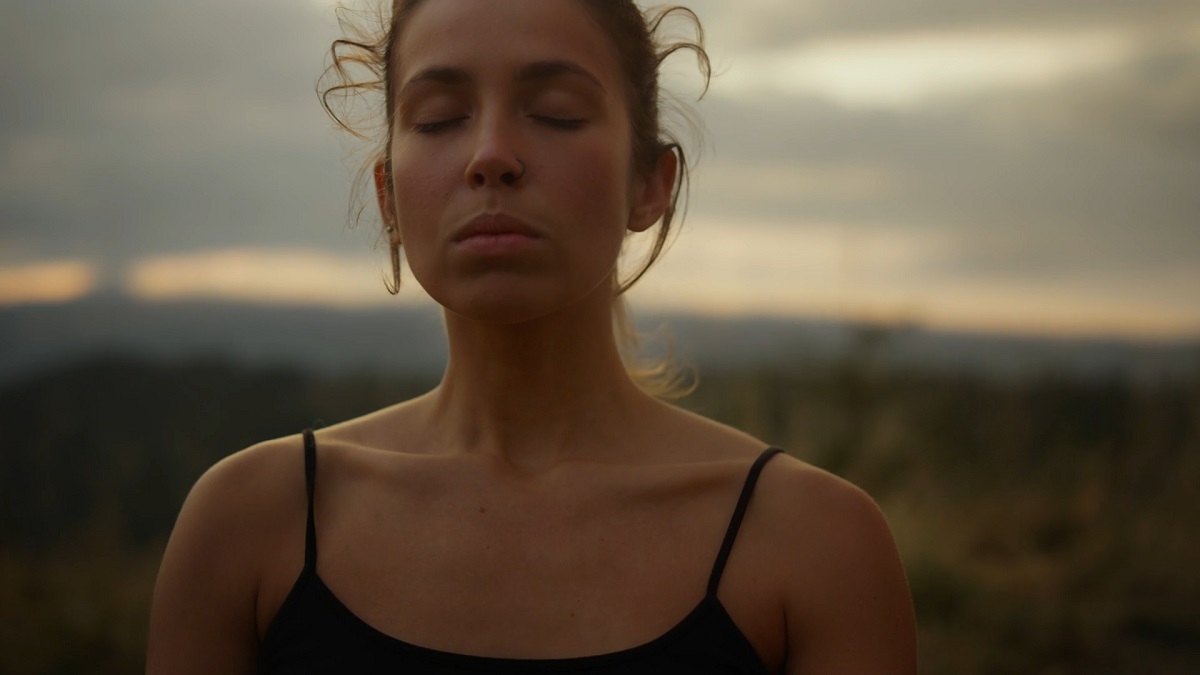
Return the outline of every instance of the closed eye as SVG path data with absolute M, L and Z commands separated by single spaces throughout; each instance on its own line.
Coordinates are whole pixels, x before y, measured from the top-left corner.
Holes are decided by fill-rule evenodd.
M 427 134 L 431 134 L 446 130 L 458 125 L 469 119 L 465 117 L 458 117 L 439 121 L 424 123 L 418 123 L 413 125 L 413 129 L 418 133 Z
M 532 115 L 531 118 L 542 124 L 546 125 L 553 128 L 565 130 L 577 130 L 585 126 L 586 120 L 580 119 L 562 118 L 538 115 Z

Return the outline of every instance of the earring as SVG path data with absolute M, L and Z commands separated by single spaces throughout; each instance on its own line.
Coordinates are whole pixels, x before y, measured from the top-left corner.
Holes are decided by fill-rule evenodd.
M 385 229 L 388 236 L 388 242 L 392 272 L 392 280 L 384 279 L 385 287 L 391 295 L 398 295 L 401 284 L 400 257 L 400 243 L 394 240 L 392 236 L 396 231 L 396 227 L 392 225 L 388 225 Z

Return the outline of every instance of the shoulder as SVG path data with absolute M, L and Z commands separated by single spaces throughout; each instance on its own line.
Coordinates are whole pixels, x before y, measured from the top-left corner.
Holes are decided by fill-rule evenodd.
M 756 530 L 755 536 L 791 560 L 807 560 L 806 567 L 818 574 L 828 562 L 832 574 L 848 565 L 865 564 L 895 555 L 895 545 L 888 523 L 877 503 L 863 490 L 846 480 L 783 452 L 768 461 L 758 478 L 750 506 L 752 512 L 745 525 Z M 744 468 L 763 454 L 768 444 L 741 431 L 690 413 L 685 413 L 684 424 L 672 431 L 672 438 L 685 439 L 683 444 L 702 461 L 724 461 Z
M 876 502 L 863 490 L 847 480 L 784 453 L 771 461 L 761 480 L 761 495 L 755 496 L 762 501 L 764 510 L 771 510 L 779 527 L 800 528 L 812 535 L 811 529 L 832 530 L 823 534 L 835 535 L 846 528 L 857 530 L 865 529 L 880 534 L 887 530 L 883 515 Z
M 306 504 L 302 438 L 298 435 L 264 442 L 225 457 L 207 470 L 195 483 L 184 502 L 169 541 L 162 565 L 184 568 L 200 565 L 212 572 L 223 572 L 234 587 L 255 586 L 269 555 L 280 537 L 289 535 L 304 522 L 296 514 L 303 514 Z
M 227 536 L 275 525 L 274 520 L 284 514 L 293 515 L 297 503 L 302 506 L 306 503 L 304 473 L 303 441 L 299 434 L 264 442 L 227 456 L 208 469 L 196 482 L 185 501 L 177 528 L 181 525 L 204 527 L 218 525 Z
M 196 482 L 185 501 L 168 542 L 158 574 L 151 611 L 148 672 L 248 672 L 252 666 L 258 633 L 257 601 L 265 570 L 271 565 L 283 539 L 303 536 L 305 496 L 302 447 L 299 435 L 262 443 L 224 458 L 205 472 Z M 202 664 L 214 666 L 206 671 Z
M 815 572 L 824 574 L 826 564 L 832 570 L 846 570 L 847 566 L 864 565 L 895 554 L 895 544 L 889 525 L 880 507 L 866 492 L 853 484 L 824 470 L 785 455 L 774 459 L 763 473 L 755 498 L 760 519 L 772 533 L 771 540 L 798 559 L 807 561 Z
M 789 654 L 801 654 L 805 665 L 789 664 L 789 672 L 912 672 L 908 664 L 915 664 L 915 622 L 907 582 L 891 529 L 882 510 L 867 493 L 844 479 L 790 457 L 777 457 L 764 472 L 755 496 L 757 538 L 773 572 L 787 619 L 789 648 L 799 642 L 805 650 L 789 650 Z M 861 669 L 850 667 L 848 653 L 860 660 Z

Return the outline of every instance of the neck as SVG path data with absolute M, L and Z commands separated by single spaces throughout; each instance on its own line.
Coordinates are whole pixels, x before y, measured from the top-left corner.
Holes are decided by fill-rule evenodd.
M 603 456 L 619 448 L 621 430 L 630 428 L 637 412 L 653 400 L 639 389 L 626 372 L 613 332 L 611 296 L 601 292 L 567 309 L 534 321 L 510 325 L 474 321 L 446 313 L 450 358 L 441 384 L 431 394 L 427 420 L 438 446 L 456 451 L 494 456 L 514 467 L 530 470 L 551 466 L 566 459 Z

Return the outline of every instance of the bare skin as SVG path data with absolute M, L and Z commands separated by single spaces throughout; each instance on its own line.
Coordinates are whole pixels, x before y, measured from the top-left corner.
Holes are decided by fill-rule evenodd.
M 647 642 L 668 630 L 697 605 L 747 467 L 764 445 L 741 434 L 652 402 L 643 411 L 647 418 L 618 441 L 623 452 L 581 454 L 525 469 L 510 456 L 472 451 L 431 451 L 424 444 L 385 442 L 392 424 L 415 430 L 438 401 L 433 395 L 319 432 L 320 466 L 317 511 L 321 578 L 353 612 L 383 633 L 423 646 L 458 653 L 519 658 L 551 658 L 607 653 Z M 842 481 L 793 459 L 779 457 L 764 472 L 719 591 L 719 597 L 772 673 L 914 673 L 912 609 L 900 565 L 884 519 L 867 496 Z M 304 493 L 298 437 L 264 443 L 225 460 L 202 478 L 189 500 L 171 541 L 157 590 L 149 672 L 254 672 L 255 650 L 303 565 Z
M 577 4 L 511 0 L 504 3 L 441 0 L 423 5 L 404 34 L 400 83 L 427 66 L 451 66 L 471 75 L 470 85 L 417 87 L 398 118 L 390 161 L 395 185 L 378 171 L 381 210 L 422 285 L 445 307 L 451 358 L 439 387 L 419 398 L 317 432 L 319 466 L 316 501 L 320 577 L 357 616 L 387 635 L 441 651 L 508 658 L 553 658 L 603 654 L 643 644 L 666 632 L 697 605 L 748 468 L 765 443 L 663 403 L 642 392 L 625 372 L 611 328 L 613 266 L 626 230 L 646 229 L 662 216 L 677 167 L 668 153 L 648 176 L 629 176 L 628 120 L 622 114 L 620 74 L 610 46 Z M 915 672 L 915 628 L 907 584 L 886 521 L 869 496 L 840 479 L 789 457 L 777 457 L 765 469 L 718 592 L 719 598 L 771 673 L 841 675 Z M 182 510 L 162 563 L 152 611 L 148 673 L 254 673 L 258 647 L 303 566 L 306 500 L 300 439 L 296 435 L 260 444 L 220 461 L 199 480 Z M 516 214 L 540 230 L 539 243 L 513 256 L 472 257 L 453 245 L 455 229 L 483 208 Z M 514 84 L 513 72 L 548 59 L 576 63 L 594 75 L 599 87 L 571 79 Z M 588 121 L 569 135 L 541 120 L 545 102 Z M 460 121 L 434 134 L 417 131 L 430 110 Z M 448 24 L 475 39 L 433 40 Z

